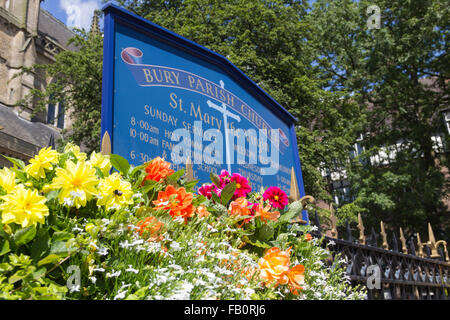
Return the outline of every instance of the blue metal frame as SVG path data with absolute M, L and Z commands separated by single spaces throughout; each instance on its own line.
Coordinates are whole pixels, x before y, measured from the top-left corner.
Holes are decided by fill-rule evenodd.
M 101 138 L 106 132 L 110 133 L 111 141 L 113 141 L 113 114 L 112 110 L 114 91 L 114 65 L 115 61 L 114 57 L 115 25 L 119 23 L 134 29 L 138 32 L 186 52 L 218 67 L 225 72 L 244 88 L 273 112 L 278 115 L 281 120 L 287 124 L 290 128 L 291 141 L 298 148 L 295 130 L 295 124 L 298 120 L 284 108 L 247 76 L 227 59 L 221 55 L 175 33 L 149 21 L 112 3 L 108 3 L 102 9 L 104 13 L 104 31 L 103 74 L 102 97 Z M 300 162 L 298 152 L 294 153 L 294 157 L 296 176 L 301 197 L 305 195 Z M 304 210 L 303 215 L 303 220 L 309 221 L 308 216 Z

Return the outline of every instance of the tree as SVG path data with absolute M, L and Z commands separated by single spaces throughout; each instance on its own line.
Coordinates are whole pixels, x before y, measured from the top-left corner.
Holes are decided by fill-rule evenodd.
M 450 73 L 448 49 L 449 25 L 449 7 L 442 1 L 377 1 L 380 11 L 380 28 L 368 29 L 367 21 L 373 12 L 367 10 L 374 2 L 343 0 L 331 1 L 317 0 L 309 17 L 314 23 L 314 41 L 310 42 L 321 58 L 317 61 L 320 74 L 329 79 L 329 87 L 333 90 L 349 89 L 365 113 L 368 127 L 362 129 L 364 152 L 352 162 L 349 177 L 358 204 L 368 210 L 367 223 L 376 227 L 382 219 L 395 231 L 400 227 L 406 228 L 410 234 L 417 231 L 426 234 L 427 221 L 432 224 L 438 237 L 448 239 L 450 232 L 449 208 L 444 203 L 449 194 L 449 180 L 445 173 L 448 167 L 448 153 L 437 150 L 433 139 L 437 134 L 446 132 L 440 111 L 449 106 L 449 89 L 448 84 Z M 381 154 L 385 154 L 386 161 L 376 163 L 372 161 Z
M 312 64 L 316 60 L 315 51 L 309 46 L 311 22 L 306 22 L 309 7 L 307 1 L 286 0 L 268 1 L 228 0 L 178 0 L 174 1 L 154 0 L 118 0 L 119 4 L 151 21 L 202 45 L 226 57 L 289 111 L 298 118 L 297 137 L 306 193 L 314 196 L 319 199 L 331 199 L 327 182 L 322 178 L 321 171 L 336 165 L 336 159 L 345 159 L 362 121 L 359 105 L 353 102 L 346 89 L 333 91 L 325 90 L 328 79 L 319 75 L 319 69 Z
M 70 129 L 62 131 L 64 138 L 80 145 L 88 151 L 99 149 L 100 141 L 101 98 L 102 80 L 103 37 L 100 33 L 75 30 L 76 35 L 68 41 L 79 49 L 75 51 L 63 51 L 55 56 L 55 62 L 51 64 L 35 65 L 31 68 L 24 68 L 23 72 L 41 72 L 50 81 L 45 90 L 31 89 L 30 93 L 22 100 L 16 104 L 34 106 L 34 113 L 45 111 L 48 104 L 56 104 L 64 101 L 73 123 Z

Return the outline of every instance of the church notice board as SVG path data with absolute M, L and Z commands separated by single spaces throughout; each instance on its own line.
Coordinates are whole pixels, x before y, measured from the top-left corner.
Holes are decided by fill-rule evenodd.
M 107 4 L 103 9 L 105 14 L 104 27 L 104 47 L 101 136 L 107 132 L 111 139 L 111 152 L 125 157 L 132 165 L 139 165 L 159 156 L 172 163 L 174 171 L 184 168 L 188 157 L 193 169 L 195 178 L 200 180 L 199 185 L 210 181 L 210 172 L 220 174 L 223 169 L 240 174 L 248 178 L 254 191 L 259 191 L 261 187 L 278 186 L 289 194 L 291 185 L 291 173 L 294 169 L 300 196 L 305 196 L 295 131 L 295 118 L 227 59 L 214 52 L 113 4 Z M 304 210 L 302 219 L 308 221 L 307 214 Z

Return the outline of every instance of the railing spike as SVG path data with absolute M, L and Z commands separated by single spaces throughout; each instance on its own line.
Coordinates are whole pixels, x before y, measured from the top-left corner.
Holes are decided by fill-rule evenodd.
M 186 158 L 185 173 L 184 177 L 186 181 L 192 181 L 196 178 L 194 178 L 194 173 L 190 157 L 189 156 Z
M 291 172 L 290 191 L 289 200 L 292 202 L 296 201 L 300 199 L 300 194 L 298 186 L 298 184 L 294 168 L 292 166 L 291 168 Z
M 372 246 L 376 247 L 378 246 L 377 235 L 373 227 L 371 229 L 371 242 Z
M 387 240 L 387 234 L 386 234 L 383 221 L 381 221 L 380 224 L 381 231 L 380 234 L 382 237 L 382 245 L 385 250 L 389 250 L 389 246 Z
M 315 226 L 318 228 L 318 231 L 320 235 L 322 232 L 320 221 L 320 218 L 317 212 L 317 210 L 315 210 L 314 221 Z
M 351 228 L 348 220 L 346 220 L 346 225 L 347 239 L 348 241 L 353 242 L 353 238 L 351 232 Z
M 392 232 L 392 250 L 398 252 L 399 252 L 398 243 L 395 233 L 396 232 Z
M 409 243 L 410 251 L 411 255 L 419 255 L 416 252 L 416 250 L 414 242 L 414 238 L 412 235 L 409 241 Z
M 404 254 L 408 254 L 408 251 L 406 243 L 406 239 L 405 239 L 403 231 L 401 227 L 400 228 L 400 239 L 402 246 L 402 251 Z
M 366 236 L 364 234 L 364 230 L 365 230 L 361 216 L 360 212 L 359 214 L 358 212 L 358 222 L 359 236 L 359 240 L 360 244 L 365 245 L 366 243 Z
M 334 212 L 334 208 L 332 204 L 330 204 L 330 212 L 331 230 L 331 237 L 336 239 L 338 238 L 337 223 L 337 219 Z
M 423 249 L 424 249 L 424 245 L 421 241 L 420 234 L 418 233 L 416 234 L 417 240 L 417 246 L 418 250 L 417 252 L 417 256 L 422 257 L 426 256 L 425 255 Z

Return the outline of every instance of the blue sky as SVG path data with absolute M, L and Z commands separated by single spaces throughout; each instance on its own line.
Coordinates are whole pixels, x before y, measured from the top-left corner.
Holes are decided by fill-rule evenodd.
M 89 30 L 91 23 L 94 9 L 99 9 L 103 6 L 101 0 L 45 0 L 41 3 L 41 7 L 49 12 L 58 19 L 64 23 L 69 27 L 77 27 L 84 28 L 87 30 Z

